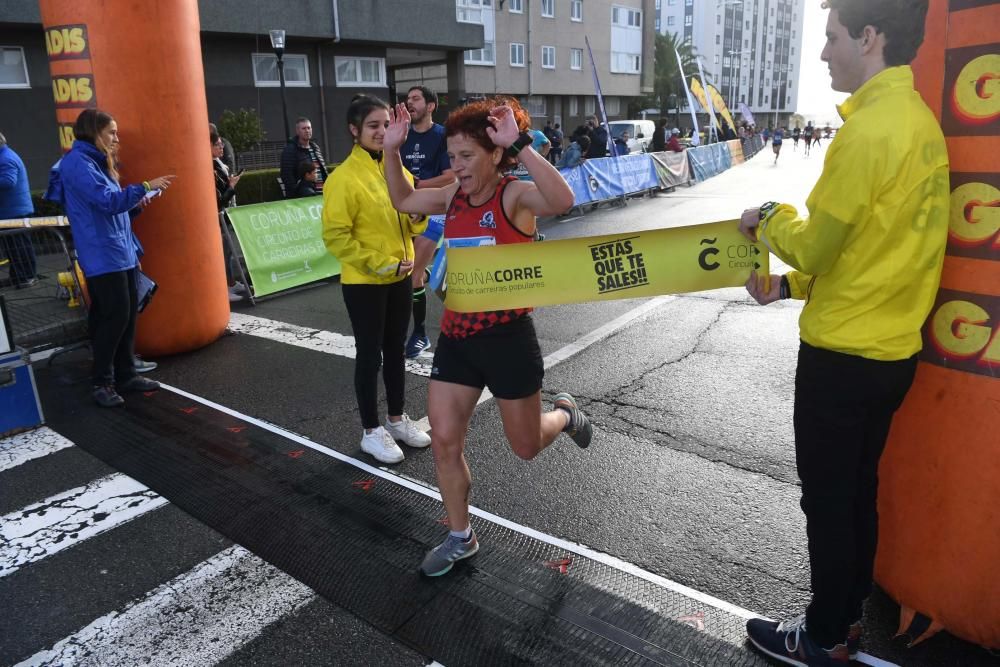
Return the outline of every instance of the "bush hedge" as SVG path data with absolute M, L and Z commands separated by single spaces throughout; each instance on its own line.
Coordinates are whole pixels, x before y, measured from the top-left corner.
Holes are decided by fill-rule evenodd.
M 236 199 L 239 206 L 283 199 L 277 180 L 280 174 L 280 169 L 264 169 L 262 170 L 248 171 L 243 174 L 236 188 Z

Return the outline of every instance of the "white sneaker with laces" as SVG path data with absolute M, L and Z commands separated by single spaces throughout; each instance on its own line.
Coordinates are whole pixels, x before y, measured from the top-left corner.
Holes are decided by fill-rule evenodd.
M 363 431 L 363 436 L 361 442 L 361 447 L 362 451 L 372 456 L 382 463 L 392 464 L 400 462 L 404 459 L 404 454 L 391 435 L 382 427 L 376 427 L 371 433 Z
M 403 414 L 400 422 L 392 422 L 386 419 L 385 425 L 385 429 L 394 440 L 400 441 L 409 446 L 417 448 L 425 448 L 431 444 L 431 440 L 430 436 L 416 428 L 414 424 L 406 414 Z

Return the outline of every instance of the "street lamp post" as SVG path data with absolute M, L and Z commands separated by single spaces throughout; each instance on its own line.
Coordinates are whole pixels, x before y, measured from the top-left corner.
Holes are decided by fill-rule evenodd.
M 285 48 L 285 30 L 269 30 L 271 45 L 277 59 L 277 66 L 279 78 L 285 134 L 286 140 L 291 136 L 288 118 L 284 71 L 283 55 Z

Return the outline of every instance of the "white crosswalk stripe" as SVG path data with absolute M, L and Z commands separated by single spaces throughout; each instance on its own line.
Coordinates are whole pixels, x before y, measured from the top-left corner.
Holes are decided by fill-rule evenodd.
M 41 501 L 0 518 L 0 577 L 8 576 L 25 565 L 45 558 L 134 519 L 167 503 L 165 499 L 129 477 L 116 473 Z
M 148 593 L 144 598 L 95 620 L 69 637 L 19 663 L 18 667 L 49 665 L 100 665 L 104 667 L 130 667 L 134 665 L 208 665 L 217 663 L 258 635 L 264 628 L 310 601 L 315 596 L 310 589 L 241 547 L 234 545 Z
M 354 359 L 356 355 L 354 338 L 333 332 L 299 326 L 243 313 L 233 312 L 230 317 L 229 328 L 233 331 L 291 345 L 302 348 Z M 405 363 L 407 372 L 429 378 L 433 354 L 429 351 L 414 359 L 407 359 Z
M 45 426 L 26 432 L 0 439 L 0 472 L 16 467 L 30 461 L 72 446 L 71 442 Z

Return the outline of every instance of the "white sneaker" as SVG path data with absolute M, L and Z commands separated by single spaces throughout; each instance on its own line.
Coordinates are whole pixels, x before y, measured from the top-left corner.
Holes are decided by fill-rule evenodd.
M 235 281 L 233 285 L 229 289 L 233 292 L 237 294 L 241 294 L 242 295 L 247 293 L 247 289 L 245 285 L 239 281 Z
M 381 462 L 389 464 L 401 462 L 404 458 L 403 452 L 389 433 L 383 427 L 378 427 L 369 433 L 363 431 L 363 436 L 361 442 L 361 447 L 362 451 L 372 456 Z
M 417 448 L 425 448 L 431 444 L 431 439 L 429 435 L 419 430 L 405 413 L 400 422 L 393 423 L 387 419 L 385 423 L 385 429 L 394 440 L 403 442 L 409 446 Z
M 239 302 L 243 300 L 243 296 L 236 293 L 230 288 L 228 291 L 228 298 L 230 303 Z

